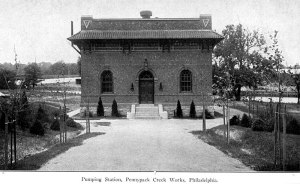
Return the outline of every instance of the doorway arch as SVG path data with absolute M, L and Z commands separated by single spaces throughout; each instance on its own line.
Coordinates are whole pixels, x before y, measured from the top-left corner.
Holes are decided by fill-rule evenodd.
M 148 70 L 140 73 L 139 78 L 139 103 L 142 104 L 153 104 L 154 102 L 154 78 L 153 74 L 149 71 Z

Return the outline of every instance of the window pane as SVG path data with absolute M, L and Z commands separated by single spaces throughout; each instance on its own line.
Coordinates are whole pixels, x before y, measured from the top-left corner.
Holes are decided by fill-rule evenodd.
M 190 71 L 188 70 L 183 70 L 180 75 L 180 91 L 183 92 L 191 92 L 192 90 L 192 76 Z
M 101 92 L 113 92 L 113 86 L 112 73 L 109 71 L 104 71 L 101 75 Z

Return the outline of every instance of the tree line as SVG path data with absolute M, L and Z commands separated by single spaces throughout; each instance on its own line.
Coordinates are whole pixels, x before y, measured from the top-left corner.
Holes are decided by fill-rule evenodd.
M 80 75 L 80 58 L 79 58 L 77 63 L 65 63 L 64 61 L 60 61 L 53 63 L 47 62 L 35 63 L 37 62 L 26 64 L 18 64 L 17 66 L 14 64 L 8 63 L 0 64 L 0 89 L 12 89 L 15 87 L 16 83 L 20 78 L 24 79 L 22 85 L 27 88 L 31 87 L 34 88 L 37 83 L 43 76 L 48 75 L 62 76 L 63 74 L 64 76 L 71 75 Z
M 226 95 L 228 97 L 238 101 L 241 100 L 241 91 L 242 87 L 247 87 L 253 90 L 257 89 L 259 86 L 274 83 L 278 83 L 296 87 L 298 95 L 298 101 L 300 96 L 300 74 L 293 73 L 291 71 L 285 71 L 283 63 L 284 59 L 278 43 L 278 31 L 275 31 L 267 37 L 256 30 L 252 31 L 245 28 L 240 24 L 238 25 L 228 25 L 222 32 L 224 39 L 215 48 L 213 52 L 213 69 L 212 73 L 213 79 L 213 86 L 214 92 L 222 96 Z

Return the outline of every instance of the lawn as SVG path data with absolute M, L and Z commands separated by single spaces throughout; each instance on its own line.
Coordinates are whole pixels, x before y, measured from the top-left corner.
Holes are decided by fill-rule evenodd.
M 286 105 L 288 115 L 294 117 L 299 123 L 300 121 L 300 106 L 299 104 L 283 104 L 282 102 L 282 107 L 284 107 L 284 105 Z M 266 106 L 269 106 L 269 103 L 263 102 L 259 102 L 255 101 L 251 103 L 252 110 L 250 111 L 255 114 L 257 114 L 255 113 L 266 109 Z M 240 101 L 241 102 L 235 102 L 229 107 L 231 108 L 239 110 L 247 114 L 248 114 L 249 111 L 248 106 L 248 102 L 244 102 Z M 273 103 L 273 107 L 275 108 L 277 103 Z M 254 107 L 254 112 L 253 109 L 253 105 Z M 258 106 L 258 111 L 257 109 Z
M 248 128 L 237 126 L 231 126 L 230 131 L 230 142 L 231 143 L 227 144 L 227 140 L 224 134 L 224 129 L 226 129 L 225 125 L 220 125 L 204 132 L 200 131 L 190 132 L 195 135 L 200 139 L 209 144 L 217 148 L 226 154 L 241 161 L 246 165 L 255 170 L 260 171 L 272 171 L 281 170 L 278 168 L 274 168 L 273 165 L 274 160 L 273 145 L 273 141 L 274 137 L 273 133 L 267 132 L 255 132 Z M 287 134 L 287 170 L 292 171 L 300 171 L 300 135 Z
M 48 116 L 48 121 L 43 124 L 46 131 L 45 136 L 40 136 L 34 135 L 29 133 L 29 128 L 23 131 L 17 126 L 17 154 L 17 160 L 21 160 L 25 158 L 47 150 L 58 143 L 59 143 L 59 131 L 54 131 L 49 128 L 52 122 L 54 117 L 53 113 L 59 109 L 59 104 L 53 103 L 49 103 L 44 101 L 42 102 L 34 102 L 30 103 L 30 113 L 28 120 L 31 125 L 35 119 L 35 115 L 39 106 L 43 108 L 45 112 Z M 4 131 L 0 131 L 0 167 L 4 165 Z M 71 139 L 77 136 L 83 130 L 80 128 L 76 128 L 68 127 L 67 139 Z M 9 150 L 10 148 L 10 134 L 9 136 Z M 10 154 L 9 157 L 10 159 Z

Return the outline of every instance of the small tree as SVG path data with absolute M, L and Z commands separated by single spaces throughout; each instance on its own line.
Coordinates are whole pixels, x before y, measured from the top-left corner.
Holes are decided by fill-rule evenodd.
M 240 122 L 240 124 L 243 128 L 244 127 L 250 128 L 251 126 L 251 121 L 250 117 L 246 114 L 243 114 L 242 118 Z
M 48 115 L 44 110 L 40 104 L 39 106 L 36 117 L 38 120 L 41 120 L 39 121 L 43 124 L 49 121 L 49 119 Z
M 34 123 L 30 129 L 30 133 L 33 134 L 43 136 L 45 132 L 45 131 L 40 120 L 36 119 Z
M 59 131 L 60 129 L 60 124 L 58 119 L 54 119 L 54 120 L 51 125 L 50 128 L 52 130 Z
M 190 107 L 190 118 L 195 118 L 196 117 L 196 113 L 195 106 L 194 102 L 192 100 Z
M 111 116 L 116 117 L 120 116 L 119 115 L 117 103 L 115 99 L 113 101 L 112 107 L 112 111 Z
M 178 99 L 176 111 L 176 116 L 180 118 L 184 117 L 183 116 L 183 114 L 180 102 Z
M 97 110 L 97 115 L 100 116 L 104 116 L 104 109 L 101 98 L 100 96 L 99 98 Z

